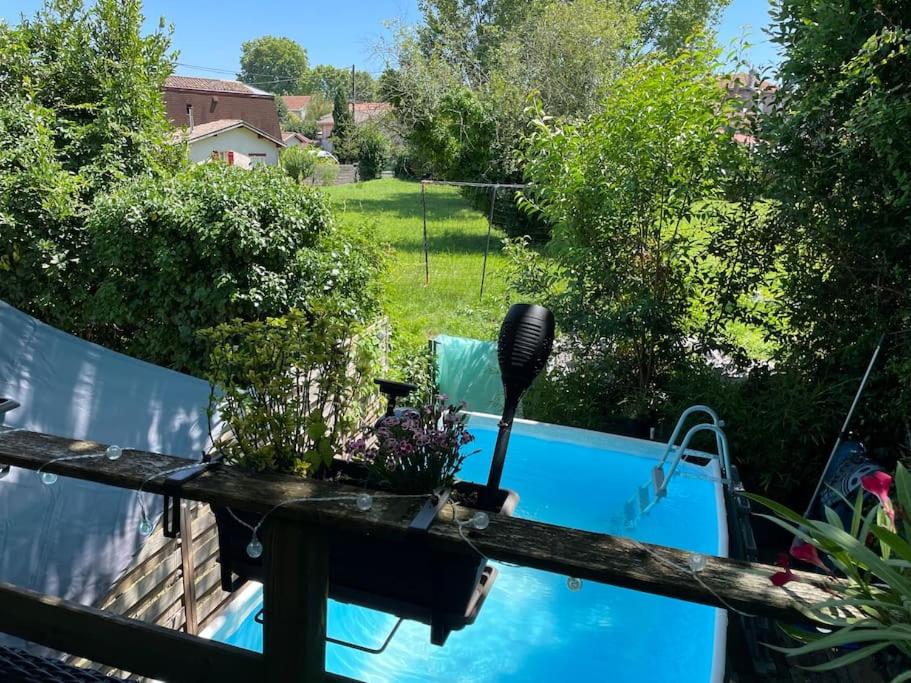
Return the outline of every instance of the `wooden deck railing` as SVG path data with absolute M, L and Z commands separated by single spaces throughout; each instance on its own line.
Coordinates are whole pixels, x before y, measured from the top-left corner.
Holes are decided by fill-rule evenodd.
M 374 535 L 392 537 L 404 535 L 419 503 L 414 500 L 376 497 L 370 511 L 361 512 L 348 502 L 291 503 L 272 512 L 269 537 L 264 539 L 267 580 L 264 584 L 264 606 L 269 616 L 265 623 L 262 655 L 5 585 L 0 585 L 0 630 L 74 655 L 148 677 L 176 681 L 288 681 L 345 680 L 324 672 L 328 581 L 327 535 L 341 529 L 355 529 Z M 489 558 L 713 606 L 733 608 L 786 621 L 806 620 L 806 609 L 831 597 L 825 576 L 795 571 L 798 580 L 778 589 L 769 580 L 779 568 L 710 556 L 696 581 L 688 569 L 691 553 L 623 538 L 492 514 L 487 530 L 471 533 L 472 544 Z M 103 453 L 106 445 L 23 431 L 0 434 L 0 463 L 44 471 L 130 489 L 162 493 L 165 476 L 153 476 L 187 461 L 163 455 L 129 450 L 117 461 L 95 458 L 48 463 L 65 455 Z M 180 494 L 185 499 L 263 513 L 290 499 L 360 493 L 360 489 L 277 474 L 250 475 L 230 467 L 219 467 L 183 484 Z M 444 550 L 472 553 L 447 511 L 428 531 L 428 542 Z

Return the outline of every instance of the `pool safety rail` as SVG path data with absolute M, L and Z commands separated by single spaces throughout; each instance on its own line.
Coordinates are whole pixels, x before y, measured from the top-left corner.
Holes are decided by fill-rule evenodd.
M 182 499 L 224 506 L 260 514 L 273 510 L 270 528 L 263 542 L 265 563 L 263 653 L 255 653 L 0 582 L 0 631 L 143 677 L 173 681 L 351 681 L 325 671 L 326 627 L 329 575 L 328 538 L 334 531 L 351 530 L 392 539 L 406 536 L 419 500 L 377 496 L 369 510 L 356 509 L 349 498 L 363 491 L 346 485 L 274 474 L 252 475 L 231 467 L 212 468 L 179 486 Z M 794 622 L 805 622 L 816 605 L 829 600 L 835 579 L 805 572 L 794 572 L 796 580 L 775 588 L 770 580 L 777 567 L 697 554 L 617 537 L 491 513 L 486 528 L 465 530 L 459 511 L 446 506 L 426 534 L 431 547 L 466 553 L 480 552 L 489 557 L 571 577 Z M 98 456 L 55 461 L 65 456 L 103 454 L 108 445 L 25 431 L 0 432 L 0 463 L 124 488 L 162 494 L 175 492 L 166 486 L 167 470 L 187 463 L 176 457 L 126 449 L 117 461 Z M 289 502 L 322 497 L 335 499 L 309 503 Z
M 681 462 L 687 454 L 687 450 L 694 436 L 700 432 L 709 431 L 715 435 L 717 458 L 719 462 L 720 479 L 712 477 L 706 477 L 722 484 L 729 515 L 734 508 L 733 490 L 736 478 L 731 464 L 727 439 L 723 430 L 724 422 L 719 417 L 716 411 L 708 406 L 699 404 L 691 406 L 682 412 L 668 441 L 657 465 L 653 468 L 650 481 L 638 487 L 633 496 L 626 501 L 623 508 L 623 528 L 630 530 L 666 496 L 668 487 Z M 694 425 L 688 430 L 679 446 L 675 445 L 689 416 L 700 413 L 710 417 L 711 422 L 701 422 Z M 696 457 L 713 458 L 710 454 L 699 452 Z M 664 469 L 670 458 L 670 467 L 666 474 Z

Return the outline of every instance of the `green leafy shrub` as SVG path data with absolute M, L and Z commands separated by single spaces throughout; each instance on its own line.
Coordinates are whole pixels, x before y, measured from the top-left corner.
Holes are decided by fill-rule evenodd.
M 523 282 L 524 293 L 552 307 L 565 337 L 563 362 L 551 366 L 546 384 L 573 406 L 595 405 L 624 419 L 653 416 L 665 400 L 669 380 L 692 365 L 713 339 L 702 337 L 704 328 L 693 315 L 693 302 L 711 292 L 718 297 L 702 305 L 713 307 L 722 296 L 737 303 L 736 293 L 754 283 L 720 276 L 712 269 L 704 233 L 697 228 L 716 200 L 724 199 L 728 172 L 748 163 L 748 151 L 731 138 L 732 104 L 717 85 L 718 53 L 709 47 L 698 46 L 671 60 L 648 59 L 624 71 L 597 112 L 582 123 L 546 119 L 539 106 L 525 156 L 525 175 L 530 184 L 523 203 L 553 226 L 553 240 L 546 254 L 556 263 L 563 281 Z M 741 263 L 734 249 L 730 263 L 736 271 Z M 521 246 L 512 245 L 512 258 L 522 258 Z M 557 402 L 539 395 L 542 405 L 557 407 Z M 554 415 L 528 414 L 549 421 Z M 524 268 L 521 259 L 512 272 Z
M 79 267 L 78 259 L 85 246 L 85 238 L 77 216 L 80 204 L 81 178 L 66 170 L 57 156 L 54 141 L 55 113 L 28 100 L 12 97 L 0 103 L 0 297 L 14 305 L 30 312 L 56 311 L 55 318 L 67 319 L 71 325 L 78 314 L 64 303 L 73 301 L 73 293 L 67 291 L 70 269 Z
M 371 123 L 366 123 L 358 128 L 356 133 L 357 143 L 357 155 L 360 180 L 371 180 L 379 177 L 390 161 L 391 147 L 388 136 L 376 125 Z
M 296 146 L 283 150 L 280 156 L 280 162 L 281 166 L 288 175 L 297 182 L 301 183 L 307 180 L 313 176 L 317 162 L 317 155 L 315 151 L 300 146 Z
M 355 317 L 363 319 L 372 314 L 375 304 L 373 281 L 379 262 L 365 237 L 356 237 L 336 227 L 321 191 L 300 186 L 275 167 L 250 171 L 211 162 L 166 179 L 142 178 L 127 183 L 96 201 L 87 221 L 98 260 L 106 264 L 105 277 L 92 302 L 93 320 L 106 331 L 108 344 L 141 358 L 191 372 L 200 370 L 205 353 L 195 332 L 231 319 L 260 320 L 297 308 L 307 310 L 313 301 L 331 294 Z
M 181 149 L 169 143 L 172 129 L 167 120 L 161 92 L 165 78 L 174 69 L 169 36 L 163 26 L 151 34 L 142 35 L 141 0 L 101 0 L 88 5 L 80 0 L 48 0 L 40 12 L 14 26 L 0 22 L 0 171 L 0 298 L 48 323 L 88 338 L 94 338 L 95 328 L 84 307 L 87 298 L 97 286 L 105 265 L 95 262 L 84 224 L 84 211 L 98 193 L 130 176 L 166 174 L 181 164 Z
M 377 345 L 373 335 L 363 334 L 363 327 L 345 310 L 331 302 L 312 305 L 309 312 L 294 310 L 281 317 L 249 322 L 236 320 L 202 331 L 199 336 L 210 346 L 206 375 L 213 387 L 210 414 L 216 410 L 231 429 L 231 437 L 218 445 L 227 462 L 259 471 L 291 473 L 306 476 L 316 475 L 329 464 L 365 416 L 363 411 L 376 391 L 372 379 L 376 371 Z
M 911 129 L 911 20 L 906 3 L 897 1 L 845 3 L 786 0 L 773 9 L 772 37 L 783 52 L 778 100 L 786 105 L 771 111 L 760 130 L 768 193 L 771 199 L 769 242 L 779 244 L 783 275 L 777 313 L 788 325 L 773 332 L 780 343 L 775 366 L 808 384 L 854 388 L 881 333 L 907 331 L 911 308 L 911 137 L 895 133 Z M 911 409 L 911 350 L 906 335 L 892 338 L 884 362 L 877 369 L 859 407 L 855 427 L 894 458 L 908 449 L 907 417 Z M 828 411 L 817 410 L 833 433 L 851 401 L 851 390 L 842 389 Z M 825 450 L 816 454 L 815 463 L 821 468 Z

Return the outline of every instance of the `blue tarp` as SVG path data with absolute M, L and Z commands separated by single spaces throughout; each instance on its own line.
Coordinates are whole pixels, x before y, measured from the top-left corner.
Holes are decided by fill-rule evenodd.
M 12 398 L 22 405 L 4 416 L 2 426 L 38 431 L 76 439 L 86 439 L 195 459 L 208 444 L 207 408 L 210 386 L 204 381 L 122 355 L 54 329 L 0 301 L 0 397 Z M 0 580 L 89 605 L 103 596 L 127 567 L 144 540 L 137 528 L 140 517 L 137 492 L 62 477 L 52 486 L 43 485 L 35 472 L 14 468 L 0 483 Z M 154 510 L 161 507 L 150 495 L 143 494 Z

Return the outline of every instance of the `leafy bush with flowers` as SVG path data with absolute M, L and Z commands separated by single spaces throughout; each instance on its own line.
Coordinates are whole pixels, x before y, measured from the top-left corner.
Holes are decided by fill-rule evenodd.
M 464 412 L 465 402 L 458 405 L 448 404 L 448 397 L 441 395 L 418 409 L 407 409 L 394 416 L 383 417 L 365 436 L 348 442 L 349 452 L 353 459 L 366 462 L 372 479 L 396 493 L 407 494 L 425 493 L 452 486 L 465 458 L 474 453 L 465 453 L 462 448 L 474 441 L 474 437 L 467 429 L 468 415 Z
M 862 478 L 862 488 L 852 505 L 853 513 L 849 529 L 837 513 L 828 507 L 825 511 L 826 521 L 808 519 L 784 506 L 757 495 L 748 496 L 776 513 L 762 516 L 784 528 L 797 537 L 790 556 L 801 561 L 813 565 L 831 576 L 830 592 L 833 598 L 806 610 L 807 616 L 831 630 L 826 633 L 785 628 L 787 633 L 804 644 L 797 647 L 777 647 L 773 648 L 793 657 L 848 646 L 846 652 L 824 664 L 805 668 L 815 671 L 828 671 L 863 659 L 893 646 L 906 657 L 911 659 L 911 476 L 900 463 L 894 478 L 897 506 L 890 499 L 893 478 L 882 471 Z M 790 569 L 790 558 L 785 555 L 778 560 L 784 570 L 772 576 L 772 583 L 780 587 L 798 578 Z M 911 669 L 892 679 L 892 683 L 911 680 Z M 875 498 L 876 504 L 865 511 L 865 492 Z

